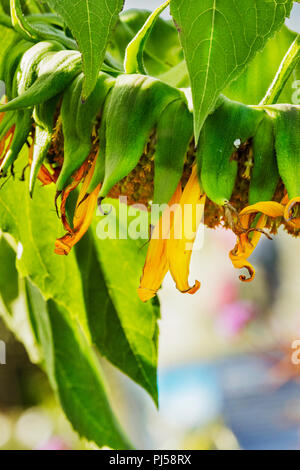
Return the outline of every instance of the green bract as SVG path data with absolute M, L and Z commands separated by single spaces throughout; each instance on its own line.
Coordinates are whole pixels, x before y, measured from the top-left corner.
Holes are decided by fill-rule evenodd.
M 240 103 L 234 102 L 224 98 L 213 114 L 208 117 L 202 130 L 199 141 L 197 159 L 201 182 L 206 193 L 209 198 L 216 203 L 222 205 L 230 200 L 237 176 L 238 167 L 237 158 L 233 158 L 233 154 L 238 150 L 241 145 L 245 143 L 255 135 L 258 127 L 264 115 L 263 111 L 259 110 L 253 109 Z
M 33 158 L 30 171 L 29 190 L 32 198 L 35 183 L 40 169 L 46 158 L 51 145 L 54 123 L 54 118 L 57 107 L 58 99 L 55 97 L 50 100 L 36 106 L 35 107 L 33 113 L 33 118 L 36 125 L 35 130 L 33 153 Z
M 268 107 L 268 109 L 275 117 L 275 141 L 278 166 L 280 175 L 286 187 L 290 199 L 300 196 L 300 182 L 299 178 L 300 170 L 300 106 L 284 105 L 278 105 L 273 107 Z
M 100 193 L 100 197 L 105 197 L 113 186 L 119 181 L 130 173 L 134 169 L 141 157 L 148 140 L 157 123 L 162 112 L 166 107 L 169 104 L 182 96 L 179 90 L 172 88 L 160 81 L 143 75 L 121 75 L 118 78 L 110 96 L 109 94 L 106 115 L 106 123 L 105 150 L 105 172 L 103 184 Z
M 259 126 L 256 133 L 253 138 L 253 160 L 254 165 L 251 177 L 249 200 L 249 204 L 254 204 L 261 201 L 268 201 L 273 199 L 274 193 L 279 180 L 275 149 L 274 132 L 274 123 L 267 113 L 265 113 L 262 121 Z
M 63 51 L 48 53 L 42 60 L 39 65 L 37 72 L 38 77 L 34 84 L 21 95 L 15 98 L 7 104 L 0 106 L 0 111 L 9 111 L 31 107 L 49 100 L 64 90 L 74 77 L 80 73 L 82 65 L 80 53 L 75 51 L 69 51 L 63 50 Z
M 192 115 L 189 111 L 186 104 L 183 100 L 176 100 L 168 105 L 160 117 L 157 127 L 157 141 L 155 150 L 154 189 L 154 195 L 153 202 L 157 204 L 167 204 L 170 200 L 174 193 L 178 184 L 181 180 L 186 153 L 193 136 L 193 124 Z
M 110 89 L 114 85 L 115 79 L 104 73 L 100 73 L 94 90 L 85 103 L 81 98 L 83 82 L 84 78 L 83 74 L 79 75 L 71 84 L 64 95 L 61 113 L 64 137 L 64 162 L 57 184 L 57 190 L 60 191 L 64 189 L 73 173 L 80 168 L 90 153 L 92 144 L 91 139 L 93 127 L 95 125 L 96 117 L 100 112 L 105 99 Z M 74 119 L 69 119 L 71 115 Z
M 49 53 L 58 51 L 64 49 L 59 43 L 47 42 L 39 42 L 26 51 L 23 55 L 18 66 L 16 79 L 17 85 L 17 96 L 23 95 L 33 84 L 36 80 L 38 76 L 38 71 L 41 63 L 44 57 L 47 57 Z

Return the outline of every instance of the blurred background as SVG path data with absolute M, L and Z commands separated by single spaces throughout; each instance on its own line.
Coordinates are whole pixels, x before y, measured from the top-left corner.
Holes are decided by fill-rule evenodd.
M 272 241 L 263 238 L 251 260 L 257 268 L 257 278 L 253 283 L 244 285 L 239 282 L 237 272 L 232 267 L 227 254 L 236 242 L 230 233 L 220 229 L 215 231 L 206 230 L 204 248 L 193 255 L 191 277 L 202 281 L 202 288 L 197 295 L 187 297 L 177 293 L 170 278 L 166 279 L 160 294 L 162 317 L 160 324 L 159 383 L 160 407 L 158 412 L 146 394 L 137 386 L 103 361 L 103 366 L 109 378 L 115 407 L 137 448 L 149 449 L 300 449 L 300 366 L 291 364 L 292 342 L 300 339 L 299 267 L 300 243 L 282 232 Z M 0 321 L 0 337 L 7 345 L 7 365 L 0 365 L 0 449 L 93 449 L 93 446 L 79 439 L 71 429 L 54 397 L 44 374 L 30 363 L 23 347 L 14 338 Z M 151 8 L 160 5 L 161 1 L 126 0 L 126 7 Z M 289 28 L 300 31 L 300 5 L 295 5 L 291 19 L 287 21 Z

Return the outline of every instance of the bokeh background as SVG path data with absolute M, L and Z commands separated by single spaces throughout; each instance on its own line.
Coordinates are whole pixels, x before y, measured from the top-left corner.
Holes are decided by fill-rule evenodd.
M 300 243 L 282 232 L 274 241 L 262 240 L 252 259 L 258 271 L 257 278 L 252 284 L 242 285 L 226 254 L 235 244 L 234 236 L 223 230 L 205 230 L 204 248 L 193 255 L 191 276 L 203 281 L 201 291 L 195 296 L 183 296 L 176 292 L 171 279 L 167 277 L 160 295 L 163 316 L 160 325 L 159 384 L 160 408 L 158 412 L 147 395 L 137 386 L 103 361 L 103 366 L 109 378 L 115 407 L 137 448 L 166 449 L 300 449 L 300 369 L 291 363 L 291 343 L 300 337 L 299 266 Z M 50 389 L 47 379 L 39 369 L 31 364 L 23 348 L 0 322 L 0 338 L 7 343 L 7 364 L 0 366 L 0 449 L 93 449 L 93 446 L 81 440 L 71 429 Z M 159 5 L 161 1 L 126 0 L 126 7 L 151 8 Z M 291 18 L 287 23 L 290 28 L 300 32 L 300 5 L 296 5 Z

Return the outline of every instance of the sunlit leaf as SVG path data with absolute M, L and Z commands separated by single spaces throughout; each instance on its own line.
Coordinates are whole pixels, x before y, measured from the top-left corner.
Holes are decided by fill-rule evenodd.
M 60 257 L 54 253 L 54 244 L 56 237 L 62 233 L 61 223 L 55 212 L 54 205 L 55 187 L 37 187 L 33 200 L 29 197 L 28 186 L 28 181 L 22 183 L 19 179 L 22 169 L 27 163 L 22 159 L 16 164 L 16 176 L 15 181 L 8 181 L 0 190 L 0 227 L 2 231 L 10 234 L 19 243 L 18 268 L 23 277 L 30 277 L 33 283 L 37 285 L 46 299 L 51 298 L 58 301 L 68 310 L 71 317 L 79 320 L 87 335 L 89 334 L 87 326 L 81 280 L 74 253 L 67 257 Z
M 285 19 L 290 13 L 293 4 L 293 0 L 232 0 L 205 0 L 201 1 L 189 0 L 171 0 L 171 11 L 178 28 L 184 50 L 192 86 L 195 122 L 195 135 L 197 141 L 204 122 L 209 113 L 213 110 L 219 95 L 229 83 L 238 77 L 259 50 L 263 48 L 267 41 L 282 25 Z

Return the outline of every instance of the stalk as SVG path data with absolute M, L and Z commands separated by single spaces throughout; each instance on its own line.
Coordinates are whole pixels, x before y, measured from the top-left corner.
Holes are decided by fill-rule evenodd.
M 285 86 L 293 71 L 299 62 L 300 58 L 300 36 L 299 33 L 290 47 L 282 61 L 275 77 L 271 85 L 263 99 L 260 104 L 262 106 L 267 105 L 276 104 Z

